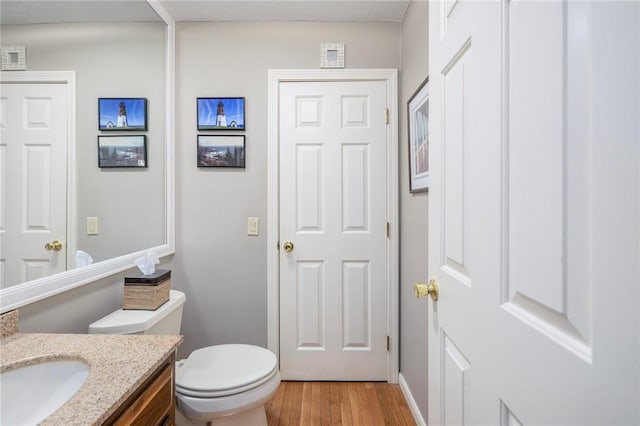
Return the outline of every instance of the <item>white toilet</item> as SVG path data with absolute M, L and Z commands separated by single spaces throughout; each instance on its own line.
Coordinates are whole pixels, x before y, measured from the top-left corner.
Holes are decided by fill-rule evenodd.
M 280 383 L 280 377 L 275 354 L 262 347 L 240 344 L 210 346 L 193 351 L 187 359 L 176 362 L 176 374 L 177 424 L 194 424 L 209 422 L 214 426 L 255 426 L 267 424 L 264 404 L 273 397 Z M 185 295 L 181 292 L 171 289 L 170 300 L 155 311 L 133 310 L 118 310 L 89 325 L 89 334 L 179 334 Z

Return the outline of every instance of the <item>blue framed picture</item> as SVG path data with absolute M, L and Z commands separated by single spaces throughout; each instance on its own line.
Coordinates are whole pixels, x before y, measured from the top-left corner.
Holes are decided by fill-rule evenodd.
M 99 131 L 147 131 L 147 98 L 98 98 Z
M 198 98 L 197 99 L 197 130 L 245 130 L 245 98 L 241 97 L 231 98 Z

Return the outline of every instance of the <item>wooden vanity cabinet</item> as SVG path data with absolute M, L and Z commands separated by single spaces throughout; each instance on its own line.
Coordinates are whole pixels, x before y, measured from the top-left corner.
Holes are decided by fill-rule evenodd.
M 138 426 L 175 426 L 175 418 L 174 377 L 175 356 L 171 355 L 151 376 L 114 414 L 105 424 L 117 426 L 129 425 Z

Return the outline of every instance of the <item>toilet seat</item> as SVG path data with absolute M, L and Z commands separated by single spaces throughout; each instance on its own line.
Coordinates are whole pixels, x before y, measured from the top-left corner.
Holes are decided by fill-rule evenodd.
M 197 398 L 217 398 L 236 394 L 253 389 L 269 381 L 278 373 L 277 360 L 274 354 L 269 350 L 252 345 L 234 344 L 212 346 L 195 350 L 187 359 L 176 362 L 176 393 Z
M 187 359 L 176 362 L 175 388 L 177 405 L 180 412 L 192 421 L 207 422 L 220 417 L 241 414 L 265 404 L 276 392 L 280 383 L 280 377 L 275 354 L 265 348 L 249 345 L 218 345 L 195 350 Z
M 276 370 L 275 375 L 268 381 L 252 389 L 242 392 L 222 397 L 212 398 L 200 398 L 181 394 L 176 388 L 176 399 L 178 410 L 186 417 L 192 421 L 199 422 L 209 422 L 214 419 L 231 415 L 235 415 L 262 406 L 274 396 L 280 384 L 280 372 Z

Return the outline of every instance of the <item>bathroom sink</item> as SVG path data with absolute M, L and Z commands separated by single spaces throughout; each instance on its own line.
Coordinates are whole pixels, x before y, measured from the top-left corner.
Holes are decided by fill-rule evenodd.
M 78 391 L 89 375 L 90 367 L 86 362 L 72 360 L 55 360 L 22 367 L 4 372 L 0 376 L 0 425 L 30 425 L 39 423 L 60 407 Z

